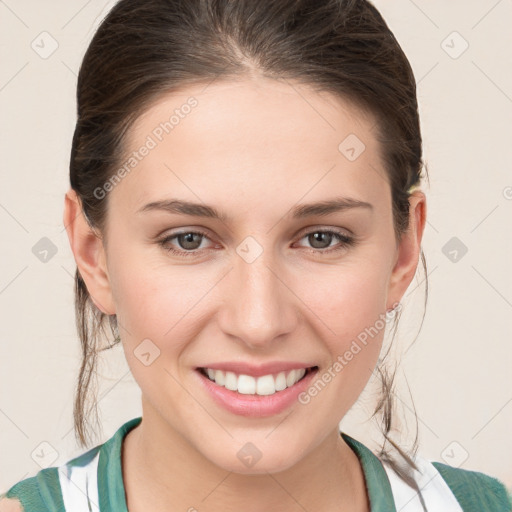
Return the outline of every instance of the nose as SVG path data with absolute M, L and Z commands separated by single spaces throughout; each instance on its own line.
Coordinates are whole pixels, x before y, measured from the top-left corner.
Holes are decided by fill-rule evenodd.
M 294 331 L 298 319 L 297 298 L 293 292 L 293 287 L 287 282 L 286 273 L 278 263 L 276 259 L 272 258 L 269 250 L 264 252 L 252 262 L 247 261 L 242 257 L 235 255 L 234 267 L 228 275 L 225 285 L 226 298 L 218 315 L 220 326 L 224 333 L 237 339 L 253 350 L 264 350 L 273 345 L 276 339 Z

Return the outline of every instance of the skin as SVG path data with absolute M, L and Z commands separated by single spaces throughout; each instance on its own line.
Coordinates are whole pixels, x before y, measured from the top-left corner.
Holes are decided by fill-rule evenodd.
M 263 362 L 288 359 L 318 364 L 320 376 L 349 348 L 352 341 L 402 298 L 416 271 L 426 216 L 426 196 L 418 190 L 410 198 L 411 226 L 399 245 L 394 237 L 390 190 L 380 156 L 373 118 L 347 101 L 305 86 L 260 77 L 192 87 L 163 96 L 138 119 L 128 134 L 128 153 L 141 147 L 149 134 L 192 95 L 199 103 L 108 195 L 108 217 L 105 240 L 96 236 L 86 223 L 74 191 L 66 193 L 64 219 L 75 259 L 95 305 L 107 314 L 116 314 L 126 359 L 142 393 L 143 422 L 129 433 L 123 446 L 123 473 L 129 512 L 184 510 L 194 507 L 201 511 L 330 511 L 339 510 L 370 511 L 363 473 L 357 457 L 339 435 L 338 424 L 362 392 L 374 370 L 385 334 L 383 329 L 306 405 L 298 403 L 281 413 L 267 418 L 246 418 L 221 409 L 198 384 L 193 368 L 225 360 Z M 230 217 L 227 221 L 159 212 L 135 213 L 148 202 L 172 197 L 212 205 Z M 298 204 L 327 200 L 336 196 L 352 197 L 373 204 L 373 210 L 361 208 L 303 219 L 292 219 L 288 211 Z M 178 231 L 204 229 L 209 236 L 196 239 L 196 257 L 181 257 L 168 253 L 157 241 Z M 323 256 L 318 253 L 341 246 L 336 236 L 319 243 L 306 235 L 330 228 L 358 238 L 356 244 Z M 357 159 L 350 162 L 337 148 L 349 134 L 355 134 L 367 146 Z M 161 354 L 147 367 L 133 353 L 143 339 L 151 339 Z M 261 246 L 263 253 L 249 264 L 235 250 L 250 235 Z M 249 441 L 261 451 L 263 457 L 249 469 L 237 458 L 237 451 Z M 175 238 L 167 246 L 186 252 L 186 240 Z

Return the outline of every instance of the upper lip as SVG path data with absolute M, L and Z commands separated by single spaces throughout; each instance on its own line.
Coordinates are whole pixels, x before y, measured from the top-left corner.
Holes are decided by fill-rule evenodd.
M 261 364 L 257 364 L 234 361 L 230 361 L 226 362 L 210 363 L 197 368 L 208 368 L 216 370 L 229 371 L 238 374 L 250 375 L 256 377 L 271 374 L 290 371 L 294 369 L 305 369 L 316 366 L 315 364 L 292 361 L 278 361 Z

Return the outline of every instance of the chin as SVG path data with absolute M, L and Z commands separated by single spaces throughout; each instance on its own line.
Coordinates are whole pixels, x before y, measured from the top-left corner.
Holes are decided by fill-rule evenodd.
M 259 450 L 253 443 L 247 442 L 240 448 L 234 448 L 234 456 L 226 457 L 226 452 L 219 454 L 212 454 L 214 457 L 208 457 L 213 464 L 227 471 L 242 475 L 264 475 L 270 473 L 276 473 L 284 471 L 288 469 L 298 462 L 297 452 L 288 453 L 288 449 L 285 453 L 279 453 L 274 450 L 268 445 L 264 450 Z M 228 453 L 233 453 L 230 449 Z

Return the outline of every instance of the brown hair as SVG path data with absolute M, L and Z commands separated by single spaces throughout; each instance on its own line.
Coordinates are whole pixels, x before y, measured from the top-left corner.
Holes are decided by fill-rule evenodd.
M 127 130 L 140 115 L 163 95 L 192 84 L 205 83 L 218 79 L 237 79 L 257 74 L 279 80 L 293 80 L 343 97 L 375 116 L 383 161 L 391 191 L 394 226 L 397 244 L 408 227 L 410 186 L 421 184 L 422 146 L 414 74 L 399 44 L 376 8 L 367 0 L 121 0 L 114 6 L 98 28 L 83 58 L 77 85 L 77 119 L 70 157 L 70 184 L 79 197 L 87 222 L 100 236 L 104 236 L 108 201 L 96 197 L 95 190 L 109 180 L 122 160 Z M 98 404 L 94 398 L 88 412 L 84 411 L 99 352 L 120 343 L 118 336 L 110 346 L 99 348 L 107 321 L 114 336 L 117 328 L 116 315 L 106 315 L 95 307 L 77 268 L 75 280 L 77 326 L 82 348 L 82 358 L 74 404 L 75 433 L 82 447 L 87 445 L 86 415 Z M 384 442 L 379 456 L 389 461 L 401 477 L 416 488 L 409 473 L 383 449 L 387 440 L 395 447 L 410 466 L 415 467 L 413 459 L 389 437 L 392 426 L 394 376 L 382 365 L 377 365 L 382 382 L 382 395 L 372 417 L 381 413 Z M 394 338 L 400 314 L 394 317 Z M 411 453 L 416 454 L 418 430 Z M 421 250 L 421 258 L 426 275 L 425 256 Z M 425 306 L 428 295 L 428 285 L 425 291 Z

